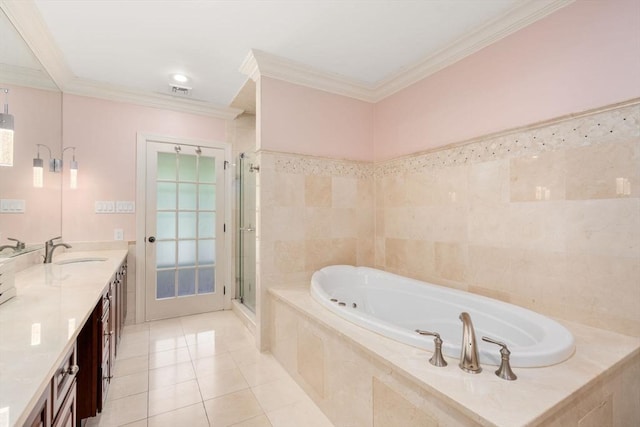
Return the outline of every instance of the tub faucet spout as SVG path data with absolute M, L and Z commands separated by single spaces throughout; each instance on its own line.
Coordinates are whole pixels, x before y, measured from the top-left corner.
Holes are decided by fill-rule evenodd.
M 460 361 L 459 366 L 463 371 L 476 374 L 482 371 L 479 361 L 478 350 L 472 321 L 470 315 L 466 312 L 462 312 L 459 317 L 463 324 L 463 330 Z

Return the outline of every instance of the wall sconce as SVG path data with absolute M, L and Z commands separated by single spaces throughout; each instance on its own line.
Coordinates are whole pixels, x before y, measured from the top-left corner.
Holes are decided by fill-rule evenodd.
M 49 172 L 59 173 L 62 172 L 63 163 L 62 159 L 52 158 L 51 150 L 47 145 L 41 144 L 37 144 L 37 157 L 33 159 L 33 186 L 36 188 L 42 188 L 44 179 L 44 161 L 40 157 L 40 147 L 46 148 L 49 154 Z M 65 151 L 70 149 L 73 150 L 73 158 L 70 164 L 70 189 L 77 189 L 77 178 L 78 164 L 75 158 L 75 147 L 68 147 L 63 149 L 63 156 Z
M 8 107 L 8 97 L 9 89 L 4 88 L 0 88 L 5 94 L 4 112 L 0 114 L 0 166 L 13 166 L 13 151 L 14 129 L 14 120 L 13 116 L 9 114 Z
M 72 159 L 70 163 L 70 182 L 69 180 L 70 189 L 77 189 L 77 180 L 78 164 L 76 160 L 75 159 L 75 147 L 68 147 L 64 149 L 63 150 L 63 157 L 64 155 L 64 151 L 71 149 L 73 150 Z

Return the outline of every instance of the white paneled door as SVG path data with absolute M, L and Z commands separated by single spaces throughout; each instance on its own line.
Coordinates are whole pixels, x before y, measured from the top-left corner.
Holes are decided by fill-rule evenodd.
M 224 247 L 224 163 L 225 153 L 224 149 L 146 140 L 146 188 L 145 249 L 146 269 L 145 274 L 146 320 L 166 318 L 223 309 Z

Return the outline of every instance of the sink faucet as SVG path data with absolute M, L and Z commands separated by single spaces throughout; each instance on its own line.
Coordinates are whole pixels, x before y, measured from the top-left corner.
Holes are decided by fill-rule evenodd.
M 0 252 L 1 252 L 6 249 L 13 249 L 13 252 L 17 252 L 21 250 L 25 249 L 25 243 L 20 241 L 19 239 L 11 238 L 7 238 L 7 240 L 13 241 L 17 243 L 14 245 L 6 245 L 0 246 Z
M 61 236 L 59 236 L 46 241 L 45 246 L 45 252 L 44 263 L 47 264 L 52 262 L 52 258 L 53 254 L 54 251 L 57 247 L 62 246 L 68 249 L 72 247 L 66 243 L 62 243 L 54 244 L 54 240 L 61 239 Z
M 480 373 L 482 369 L 479 363 L 478 349 L 475 336 L 475 332 L 473 326 L 470 315 L 466 312 L 462 312 L 459 317 L 463 324 L 463 333 L 459 366 L 463 371 L 471 373 Z

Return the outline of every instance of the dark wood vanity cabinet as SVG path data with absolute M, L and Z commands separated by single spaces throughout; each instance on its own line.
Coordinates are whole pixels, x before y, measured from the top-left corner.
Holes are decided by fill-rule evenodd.
M 77 364 L 77 348 L 75 343 L 65 355 L 62 362 L 56 370 L 53 377 L 33 410 L 24 425 L 30 427 L 76 427 L 76 422 L 77 400 L 76 385 L 79 368 Z
M 123 263 L 114 275 L 98 303 L 83 328 L 78 338 L 78 363 L 80 367 L 80 372 L 78 376 L 78 408 L 76 418 L 79 426 L 82 419 L 94 416 L 103 410 L 113 373 L 116 354 L 126 314 L 126 307 L 124 303 L 126 296 L 126 263 Z

